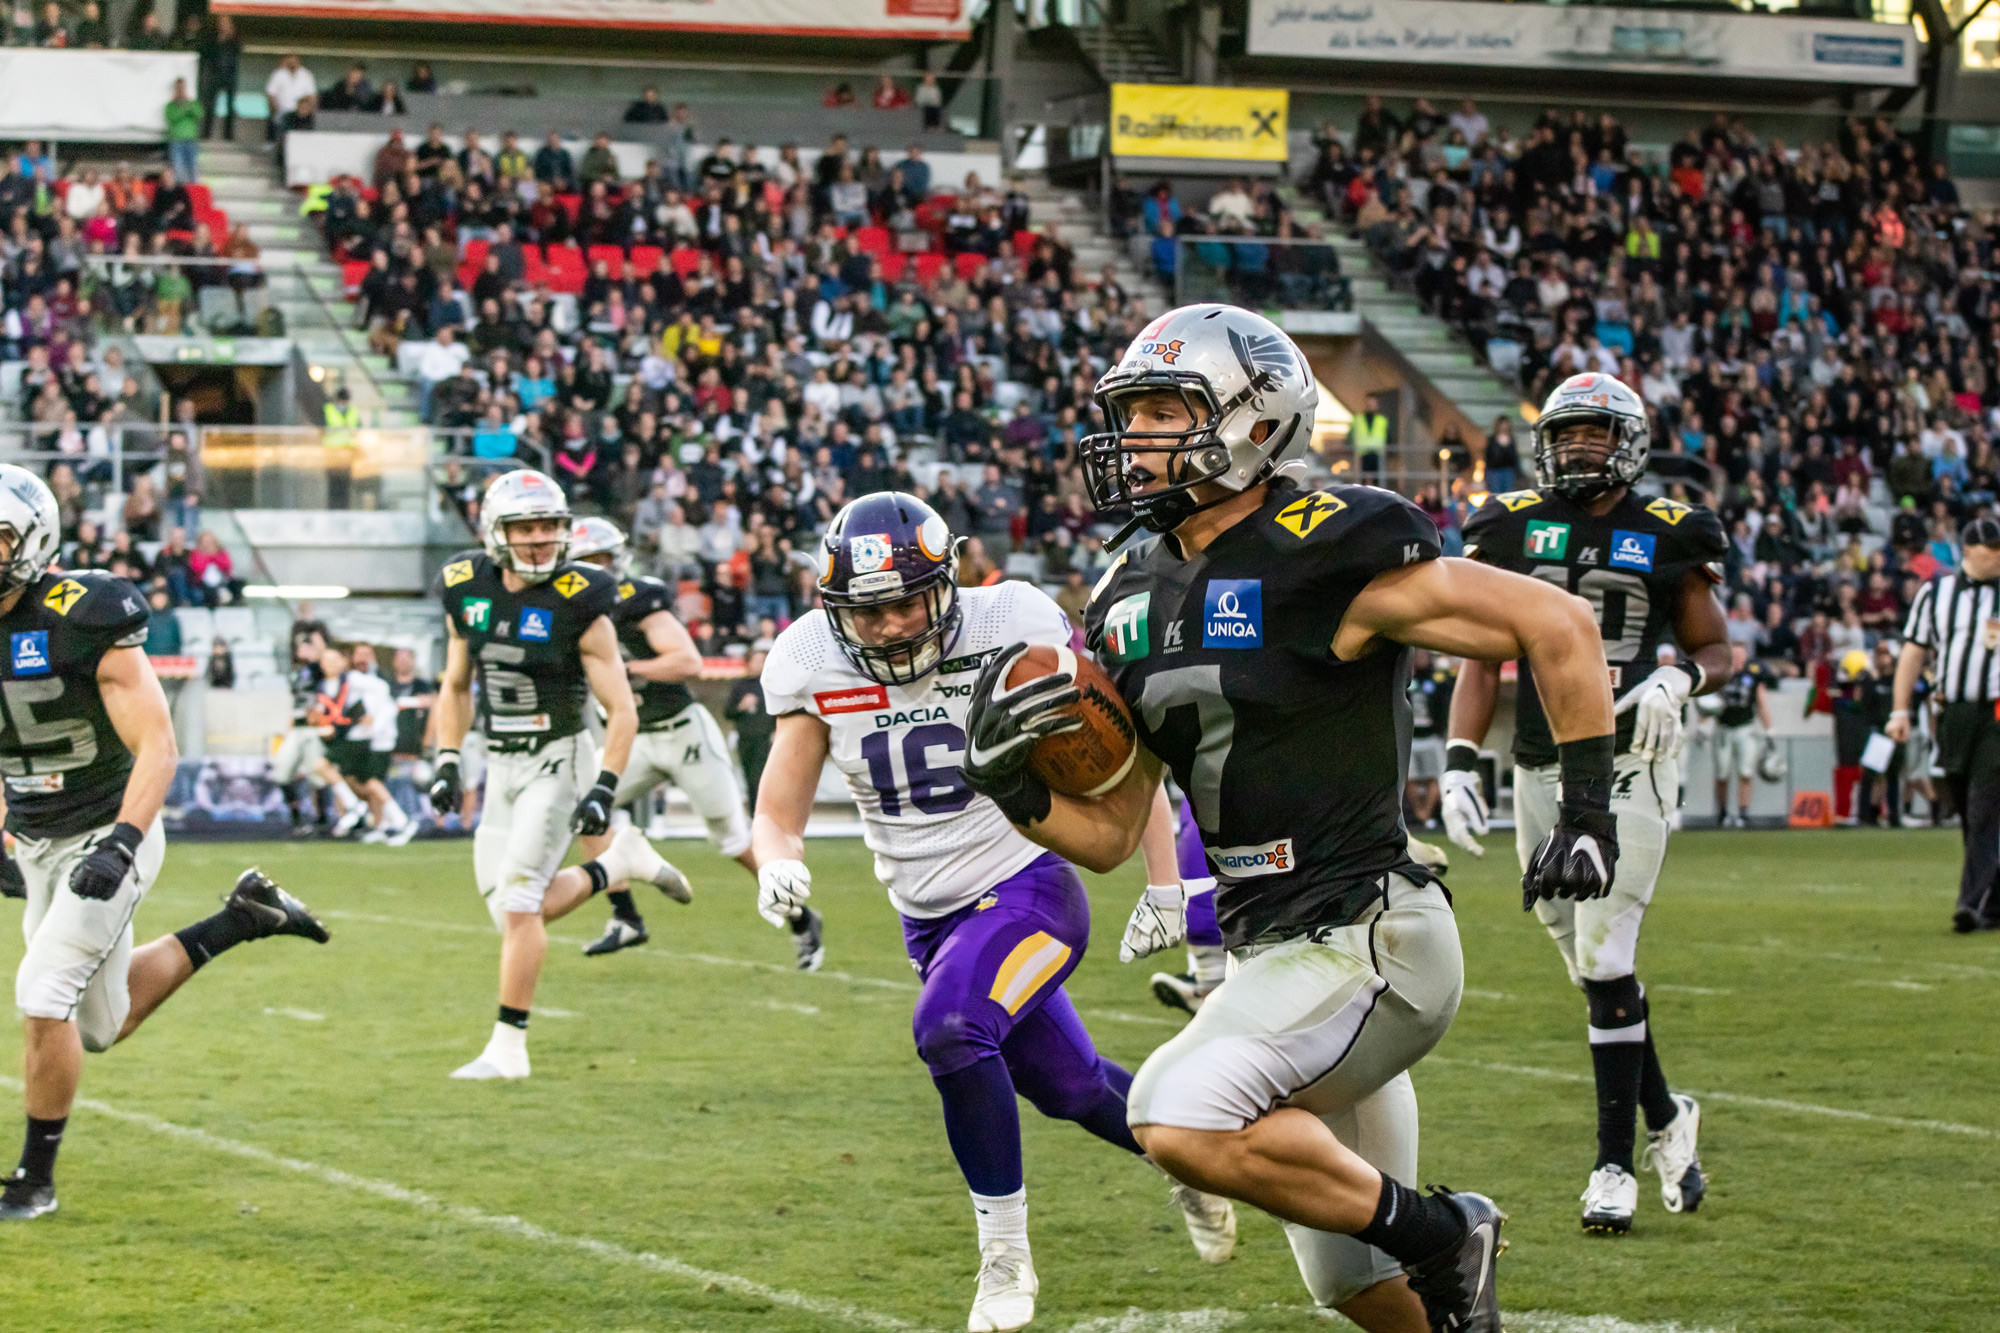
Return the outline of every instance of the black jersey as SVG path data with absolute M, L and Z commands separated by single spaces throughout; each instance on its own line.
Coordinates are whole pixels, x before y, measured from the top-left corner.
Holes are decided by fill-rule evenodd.
M 1376 575 L 1440 555 L 1439 530 L 1422 512 L 1392 492 L 1358 485 L 1307 493 L 1275 484 L 1267 501 L 1191 559 L 1182 560 L 1168 539 L 1153 540 L 1119 557 L 1094 590 L 1086 615 L 1087 640 L 1131 707 L 1142 738 L 1189 796 L 1219 887 L 1216 908 L 1230 946 L 1350 922 L 1376 897 L 1384 872 L 1396 871 L 1423 882 L 1433 877 L 1410 859 L 1400 812 L 1410 741 L 1409 651 L 1387 644 L 1351 663 L 1336 659 L 1330 647 L 1350 603 Z
M 1717 692 L 1720 708 L 1717 719 L 1719 725 L 1734 728 L 1748 725 L 1756 720 L 1755 701 L 1759 687 L 1775 687 L 1777 682 L 1770 670 L 1760 663 L 1749 663 L 1742 671 L 1731 674 Z
M 1464 528 L 1468 555 L 1497 567 L 1544 579 L 1588 601 L 1598 621 L 1614 695 L 1657 670 L 1659 646 L 1669 638 L 1683 581 L 1690 570 L 1702 570 L 1717 579 L 1727 540 L 1714 512 L 1663 498 L 1650 500 L 1628 493 L 1606 515 L 1596 516 L 1556 492 L 1523 490 L 1493 496 L 1474 513 Z M 1556 748 L 1527 661 L 1520 662 L 1514 753 L 1517 764 L 1537 768 L 1557 761 Z M 1617 719 L 1617 751 L 1628 750 L 1636 715 L 1629 710 Z
M 111 649 L 144 645 L 149 614 L 144 598 L 131 583 L 101 572 L 46 574 L 27 587 L 13 609 L 0 618 L 6 653 L 0 684 L 0 773 L 5 777 L 8 831 L 36 838 L 72 837 L 113 822 L 122 803 L 133 759 L 108 718 L 97 683 L 98 664 Z
M 408 681 L 392 680 L 390 684 L 391 694 L 398 707 L 394 754 L 416 757 L 422 753 L 432 705 L 421 700 L 435 696 L 437 688 L 436 682 L 417 677 Z
M 642 623 L 657 611 L 673 612 L 674 593 L 663 581 L 649 576 L 625 580 L 617 585 L 617 602 L 611 613 L 624 659 L 631 660 L 649 659 L 657 655 L 648 640 Z M 674 720 L 694 701 L 685 682 L 656 682 L 636 678 L 632 680 L 640 730 L 657 730 Z
M 316 707 L 324 672 L 317 662 L 294 662 L 288 681 L 292 692 L 292 719 L 295 726 L 311 726 L 311 715 Z
M 615 605 L 616 585 L 607 573 L 589 565 L 565 564 L 549 579 L 512 593 L 505 587 L 501 571 L 483 551 L 468 551 L 445 563 L 434 586 L 448 619 L 467 643 L 479 687 L 478 720 L 490 746 L 504 752 L 528 749 L 584 730 L 588 682 L 579 647 L 583 634 Z

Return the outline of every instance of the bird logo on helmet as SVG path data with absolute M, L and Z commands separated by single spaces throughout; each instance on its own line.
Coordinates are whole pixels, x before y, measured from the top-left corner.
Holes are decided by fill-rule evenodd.
M 957 596 L 957 546 L 943 518 L 925 502 L 903 492 L 878 492 L 852 500 L 835 515 L 822 540 L 818 587 L 833 635 L 859 672 L 883 684 L 911 685 L 944 659 L 957 636 L 963 614 Z M 892 633 L 881 625 L 883 609 L 918 598 L 925 618 L 918 627 Z
M 1634 485 L 1646 472 L 1650 455 L 1650 424 L 1646 405 L 1636 392 L 1613 377 L 1595 372 L 1569 376 L 1548 396 L 1534 425 L 1534 459 L 1541 485 L 1576 501 L 1590 501 L 1617 487 Z M 1602 427 L 1603 437 L 1571 427 Z
M 1173 310 L 1144 329 L 1096 386 L 1094 397 L 1108 429 L 1085 437 L 1079 446 L 1091 500 L 1099 510 L 1131 509 L 1134 524 L 1156 532 L 1170 531 L 1194 513 L 1273 477 L 1308 443 L 1318 397 L 1316 382 L 1302 353 L 1283 330 L 1256 313 L 1228 305 L 1200 304 Z M 1135 408 L 1147 406 L 1179 424 L 1173 429 L 1135 429 Z
M 495 564 L 531 584 L 547 581 L 568 558 L 571 539 L 571 516 L 565 496 L 554 480 L 532 469 L 520 469 L 502 475 L 489 486 L 481 505 L 480 528 L 483 547 Z M 515 544 L 509 531 L 512 526 L 534 522 L 553 523 L 554 535 L 546 540 L 521 544 L 531 548 L 546 546 L 552 555 L 545 560 L 532 560 Z

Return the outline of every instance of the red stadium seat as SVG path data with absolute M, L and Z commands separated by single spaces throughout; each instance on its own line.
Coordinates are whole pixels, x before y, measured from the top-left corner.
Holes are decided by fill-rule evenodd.
M 475 264 L 468 261 L 462 261 L 456 271 L 456 278 L 458 286 L 469 292 L 483 268 L 483 264 Z
M 635 276 L 642 277 L 653 275 L 659 271 L 666 255 L 660 247 L 640 245 L 633 247 L 630 257 Z
M 587 260 L 592 267 L 601 260 L 607 263 L 611 274 L 617 276 L 625 259 L 625 252 L 620 246 L 607 244 L 592 244 L 587 251 Z
M 208 185 L 199 183 L 191 183 L 186 186 L 192 207 L 198 212 L 213 207 L 213 198 L 211 189 Z
M 587 273 L 583 252 L 573 245 L 546 246 L 546 257 L 549 273 L 549 282 L 554 290 L 574 294 L 581 292 Z
M 893 283 L 901 280 L 908 265 L 910 256 L 900 252 L 889 252 L 878 255 L 878 260 L 884 281 Z
M 927 287 L 935 281 L 941 272 L 946 262 L 946 256 L 935 252 L 918 253 L 912 257 L 916 279 L 919 284 Z
M 673 250 L 668 257 L 676 274 L 684 279 L 698 270 L 701 260 L 701 251 L 688 247 L 681 247 Z
M 973 252 L 962 252 L 954 256 L 953 264 L 955 272 L 961 277 L 970 281 L 982 271 L 988 262 L 986 256 Z
M 885 253 L 891 248 L 892 238 L 888 230 L 878 226 L 866 226 L 854 230 L 853 237 L 856 248 L 864 253 L 879 255 Z
M 358 290 L 370 267 L 369 261 L 350 261 L 342 264 L 341 268 L 344 292 L 350 300 L 358 296 Z
M 1024 229 L 1015 232 L 1012 238 L 1015 256 L 1023 259 L 1031 257 L 1034 253 L 1035 247 L 1042 238 L 1041 234 L 1032 230 Z
M 522 249 L 523 257 L 523 280 L 532 287 L 538 287 L 550 280 L 550 270 L 535 247 L 525 245 Z
M 490 249 L 490 243 L 482 238 L 465 241 L 462 258 L 465 262 L 473 267 L 475 272 L 483 268 L 485 260 Z
M 555 198 L 556 203 L 564 212 L 570 223 L 574 225 L 579 213 L 582 195 L 578 194 L 557 194 Z

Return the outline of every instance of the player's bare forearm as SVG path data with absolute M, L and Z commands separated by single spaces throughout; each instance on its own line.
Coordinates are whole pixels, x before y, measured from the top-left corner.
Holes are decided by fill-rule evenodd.
M 1140 847 L 1149 885 L 1166 885 L 1179 882 L 1179 865 L 1173 814 L 1163 782 L 1155 788 L 1150 811 L 1140 839 Z
M 581 658 L 592 693 L 605 712 L 605 736 L 600 766 L 604 771 L 623 775 L 637 732 L 637 710 L 610 620 L 601 615 L 584 633 L 580 641 Z
M 1162 767 L 1159 760 L 1142 746 L 1128 775 L 1118 787 L 1098 798 L 1081 798 L 1052 793 L 1049 817 L 1020 831 L 1032 841 L 1078 865 L 1098 873 L 1107 873 L 1130 859 L 1139 848 L 1161 780 Z
M 805 713 L 791 713 L 778 717 L 773 740 L 755 797 L 755 813 L 752 824 L 752 854 L 760 865 L 773 860 L 803 860 L 803 836 L 830 744 L 827 724 Z
M 655 656 L 625 663 L 629 676 L 656 683 L 673 683 L 691 679 L 699 675 L 702 668 L 702 659 L 690 635 L 675 617 L 661 610 L 647 617 L 642 627 Z
M 471 722 L 471 675 L 469 647 L 449 620 L 446 663 L 441 675 L 433 717 L 436 744 L 440 750 L 457 751 L 462 744 Z
M 1462 661 L 1452 696 L 1447 734 L 1451 739 L 1466 739 L 1476 744 L 1484 742 L 1497 708 L 1501 670 L 1500 663 L 1469 659 Z
M 1612 694 L 1600 630 L 1587 602 L 1550 587 L 1555 597 L 1549 601 L 1543 617 L 1522 623 L 1518 630 L 1554 740 L 1559 743 L 1611 735 L 1615 730 Z
M 141 830 L 148 829 L 159 814 L 176 773 L 178 751 L 169 704 L 148 659 L 140 647 L 114 648 L 99 662 L 97 681 L 105 712 L 122 743 L 133 756 L 133 768 L 127 780 L 117 819 Z
M 1713 591 L 1713 584 L 1705 570 L 1691 570 L 1684 575 L 1674 623 L 1674 637 L 1683 654 L 1701 670 L 1702 682 L 1695 695 L 1711 693 L 1721 688 L 1729 673 L 1730 659 L 1726 617 Z

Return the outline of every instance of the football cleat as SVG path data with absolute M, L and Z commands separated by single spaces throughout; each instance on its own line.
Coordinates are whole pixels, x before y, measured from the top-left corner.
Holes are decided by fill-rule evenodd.
M 1432 1257 L 1404 1267 L 1409 1286 L 1418 1295 L 1433 1333 L 1502 1333 L 1497 1296 L 1497 1264 L 1508 1243 L 1499 1233 L 1507 1218 L 1488 1197 L 1475 1193 L 1459 1193 L 1432 1186 L 1430 1191 L 1452 1205 L 1465 1221 L 1466 1231 L 1460 1242 Z
M 646 943 L 650 937 L 642 920 L 628 920 L 614 915 L 608 923 L 604 934 L 583 947 L 584 956 L 601 956 Z
M 525 1047 L 512 1051 L 499 1050 L 490 1045 L 478 1058 L 454 1071 L 449 1077 L 455 1080 L 518 1080 L 530 1077 L 530 1066 Z
M 1025 1327 L 1032 1321 L 1038 1285 L 1030 1254 L 1023 1248 L 1018 1248 L 1003 1240 L 994 1240 L 982 1247 L 975 1300 L 967 1322 L 968 1333 L 1005 1333 Z
M 1964 934 L 1975 933 L 1980 927 L 1980 921 L 1977 915 L 1969 909 L 1959 908 L 1953 912 L 1952 925 L 1953 933 Z
M 805 928 L 794 935 L 798 971 L 815 972 L 820 969 L 825 959 L 825 950 L 823 940 L 823 917 L 813 909 L 804 908 Z
M 387 829 L 378 825 L 369 829 L 359 840 L 363 845 L 384 845 L 388 843 L 390 835 Z
M 416 819 L 406 817 L 403 823 L 393 830 L 389 832 L 385 840 L 386 844 L 393 847 L 405 846 L 413 840 L 419 830 L 419 824 Z
M 1190 1237 L 1201 1261 L 1211 1264 L 1222 1264 L 1232 1257 L 1236 1245 L 1237 1225 L 1232 1203 L 1226 1198 L 1205 1193 L 1187 1185 L 1175 1183 L 1170 1190 L 1171 1201 L 1182 1211 Z
M 330 836 L 337 839 L 345 838 L 354 832 L 367 817 L 368 811 L 365 802 L 357 802 L 333 824 Z
M 664 859 L 636 829 L 628 825 L 614 836 L 610 847 L 597 859 L 612 885 L 635 882 L 651 883 L 672 900 L 684 904 L 692 900 L 691 886 L 681 871 Z
M 1670 1213 L 1696 1212 L 1705 1194 L 1706 1178 L 1697 1152 L 1701 1113 L 1698 1102 L 1690 1096 L 1674 1094 L 1673 1099 L 1680 1108 L 1679 1113 L 1664 1129 L 1650 1133 L 1640 1163 L 1641 1169 L 1653 1168 L 1660 1175 L 1662 1203 Z
M 1163 972 L 1153 974 L 1150 979 L 1152 991 L 1158 1001 L 1168 1007 L 1182 1010 L 1191 1015 L 1197 1013 L 1206 998 L 1220 983 L 1204 984 L 1198 982 L 1192 973 L 1170 973 Z
M 1593 1171 L 1581 1199 L 1583 1205 L 1581 1224 L 1585 1231 L 1594 1234 L 1619 1235 L 1629 1232 L 1637 1205 L 1638 1185 L 1635 1175 L 1614 1164 L 1601 1166 Z
M 325 944 L 330 938 L 329 932 L 304 904 L 282 889 L 255 866 L 242 872 L 233 890 L 223 899 L 225 908 L 246 918 L 255 925 L 254 939 L 277 935 L 294 935 Z
M 30 1183 L 18 1172 L 6 1180 L 4 1189 L 0 1189 L 0 1222 L 31 1220 L 55 1212 L 58 1206 L 53 1183 Z

